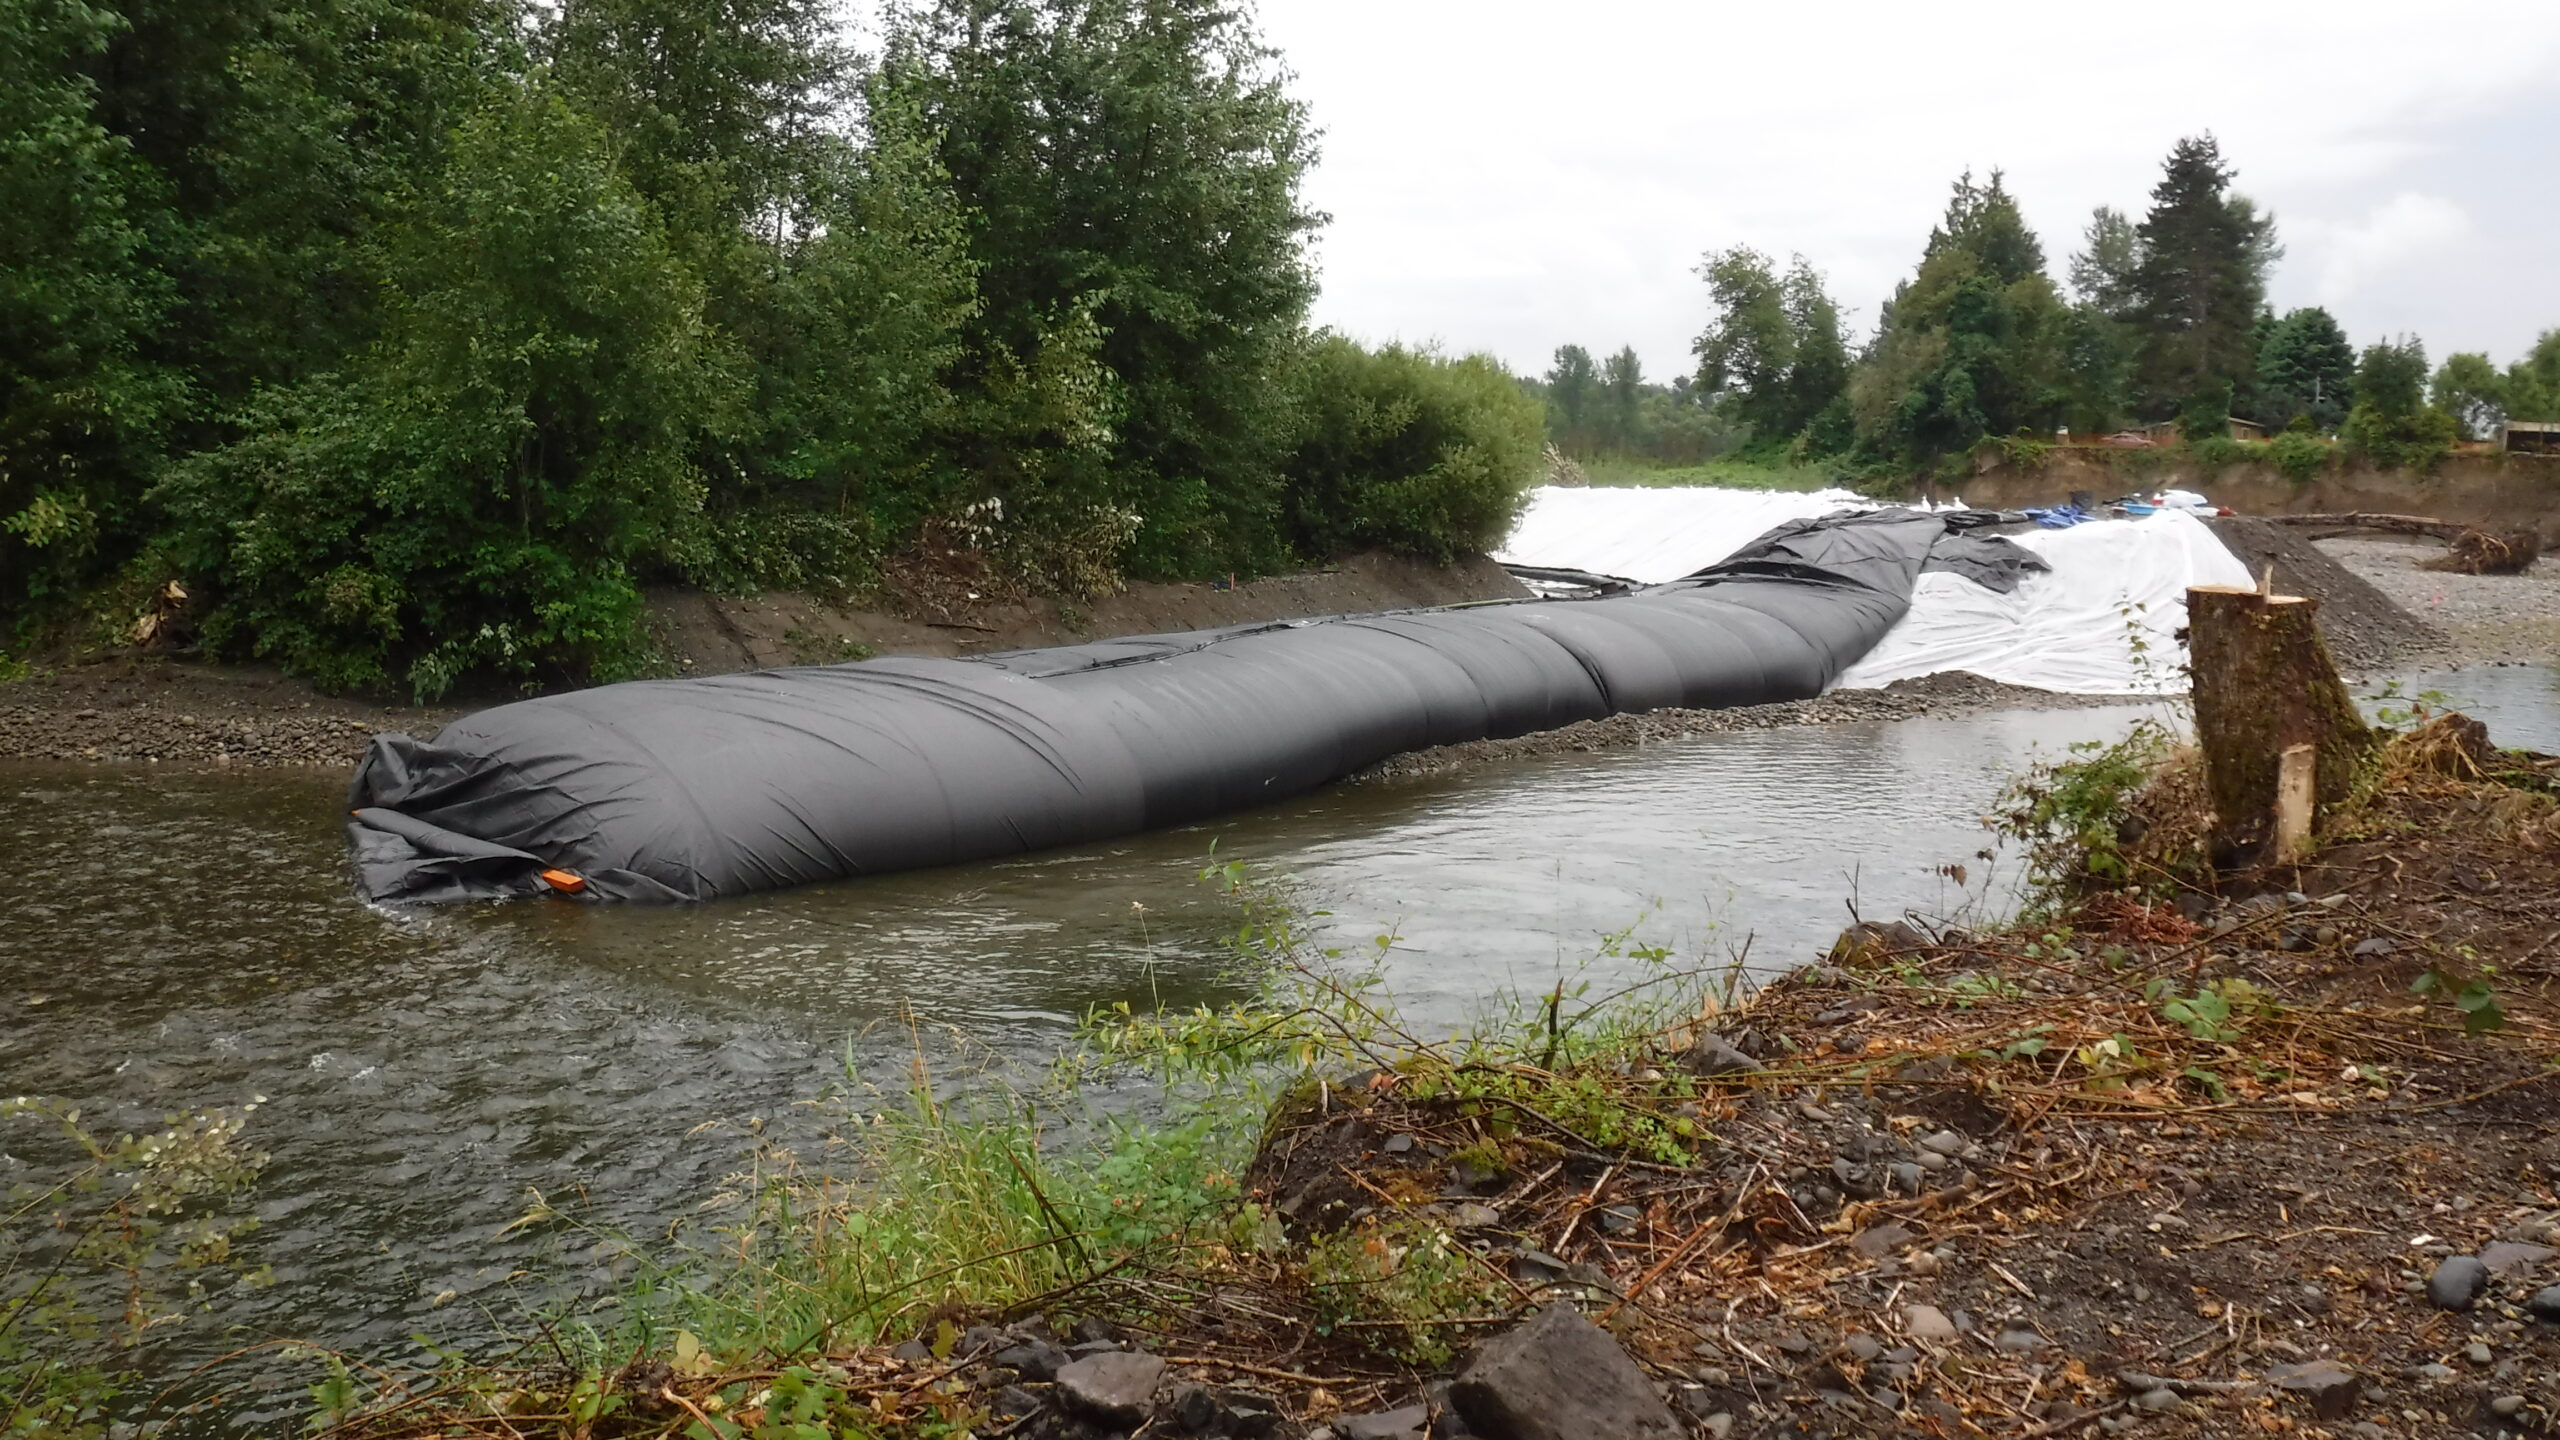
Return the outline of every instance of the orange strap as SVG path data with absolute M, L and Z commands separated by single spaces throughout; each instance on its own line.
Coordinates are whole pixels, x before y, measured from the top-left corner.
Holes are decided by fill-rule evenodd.
M 538 878 L 554 892 L 569 895 L 582 894 L 586 888 L 586 880 L 574 873 L 556 869 L 542 871 Z

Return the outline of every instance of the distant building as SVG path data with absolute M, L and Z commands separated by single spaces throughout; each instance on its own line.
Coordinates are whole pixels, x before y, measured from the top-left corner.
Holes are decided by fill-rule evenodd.
M 2266 440 L 2268 433 L 2267 426 L 2235 416 L 2228 419 L 2230 437 L 2235 440 L 2246 441 L 2257 441 Z
M 2502 428 L 2501 449 L 2513 453 L 2560 454 L 2560 422 L 2507 421 Z
M 2184 437 L 2179 421 L 2165 420 L 2144 425 L 2140 432 L 2156 445 L 2175 444 Z M 2245 441 L 2263 440 L 2267 438 L 2267 427 L 2252 421 L 2233 416 L 2227 419 L 2229 438 Z

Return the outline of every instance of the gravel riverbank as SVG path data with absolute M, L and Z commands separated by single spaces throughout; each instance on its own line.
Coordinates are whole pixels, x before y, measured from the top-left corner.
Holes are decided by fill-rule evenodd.
M 2427 570 L 2421 564 L 2444 554 L 2445 546 L 2434 541 L 2360 536 L 2317 541 L 2317 548 L 2359 576 L 2410 614 L 2446 635 L 2444 655 L 2453 664 L 2536 663 L 2560 658 L 2560 564 L 2547 558 L 2519 575 L 2473 575 Z

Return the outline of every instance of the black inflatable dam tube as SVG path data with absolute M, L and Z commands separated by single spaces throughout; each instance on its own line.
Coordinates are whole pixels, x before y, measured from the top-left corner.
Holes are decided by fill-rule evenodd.
M 963 658 L 890 657 L 850 664 L 615 685 L 512 703 L 454 721 L 429 741 L 396 734 L 376 738 L 354 777 L 350 836 L 363 894 L 384 901 L 444 901 L 566 891 L 609 900 L 702 900 L 810 882 L 996 857 L 1202 819 L 1305 791 L 1403 751 L 1553 728 L 1579 720 L 1665 707 L 1724 707 L 1814 696 L 1902 618 L 1917 574 L 1934 561 L 2005 589 L 2034 558 L 2001 540 L 1959 533 L 1940 515 L 1891 510 L 1784 525 L 1725 562 L 1679 582 L 1593 599 L 1489 604 L 1245 626 Z

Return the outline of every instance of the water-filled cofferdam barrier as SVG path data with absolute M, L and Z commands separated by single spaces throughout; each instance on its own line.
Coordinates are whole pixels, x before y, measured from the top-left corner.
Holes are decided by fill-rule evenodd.
M 551 893 L 617 900 L 696 901 L 818 881 L 997 857 L 1205 819 L 1306 791 L 1402 752 L 1665 707 L 1728 707 L 1815 696 L 1901 619 L 1924 566 L 2006 590 L 2041 561 L 1972 527 L 1983 516 L 1887 510 L 1790 522 L 1686 580 L 1585 600 L 1522 601 L 1282 622 L 963 658 L 887 657 L 857 663 L 609 686 L 512 703 L 456 720 L 427 741 L 396 733 L 375 739 L 353 781 L 350 837 L 364 895 L 382 901 L 444 901 Z

